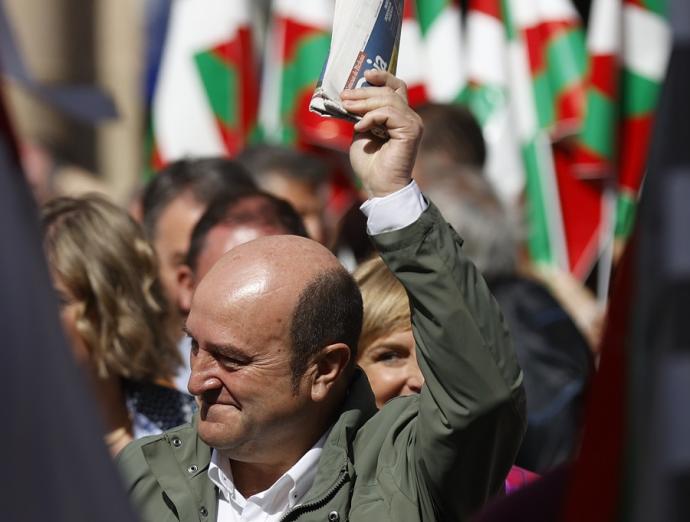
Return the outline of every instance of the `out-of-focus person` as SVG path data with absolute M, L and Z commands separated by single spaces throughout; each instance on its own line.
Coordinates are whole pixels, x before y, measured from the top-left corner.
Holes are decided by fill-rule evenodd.
M 436 173 L 433 184 L 427 187 L 426 193 L 437 205 L 464 240 L 464 250 L 481 271 L 500 306 L 512 336 L 514 348 L 523 371 L 527 398 L 528 428 L 515 464 L 541 474 L 572 458 L 578 446 L 586 388 L 593 371 L 593 357 L 587 340 L 563 306 L 541 282 L 520 272 L 518 265 L 519 229 L 506 212 L 487 179 L 461 169 L 447 168 Z
M 363 320 L 357 362 L 366 374 L 375 396 L 377 407 L 381 408 L 389 401 L 397 397 L 412 395 L 420 392 L 424 383 L 424 378 L 418 364 L 412 327 L 409 300 L 405 289 L 388 268 L 381 258 L 377 256 L 360 265 L 353 275 L 362 293 L 363 309 Z M 513 465 L 505 482 L 505 490 L 509 493 L 537 478 L 536 474 Z
M 413 173 L 413 177 L 423 190 L 432 184 L 434 180 L 434 175 L 437 171 L 460 166 L 467 172 L 482 176 L 487 157 L 487 150 L 481 127 L 469 109 L 465 106 L 433 103 L 429 103 L 419 107 L 417 110 L 425 125 L 425 131 L 420 146 L 417 162 Z
M 586 386 L 592 373 L 592 353 L 597 349 L 602 312 L 594 296 L 582 283 L 560 270 L 537 267 L 529 261 L 524 246 L 522 209 L 514 202 L 500 201 L 495 185 L 501 180 L 489 180 L 485 175 L 486 148 L 480 126 L 467 108 L 437 104 L 430 104 L 418 109 L 426 127 L 414 173 L 418 182 L 464 239 L 464 249 L 482 272 L 500 304 L 511 331 L 518 356 L 525 375 L 525 384 L 528 400 L 528 430 L 516 463 L 526 468 L 541 473 L 570 458 L 578 443 L 580 416 Z
M 328 243 L 324 212 L 328 198 L 329 184 L 329 173 L 326 164 L 314 155 L 276 145 L 258 145 L 245 149 L 236 159 L 243 164 L 252 175 L 260 188 L 276 196 L 289 202 L 302 218 L 310 238 L 322 244 Z
M 251 190 L 243 192 L 222 195 L 211 203 L 192 231 L 189 250 L 184 263 L 178 267 L 178 275 L 179 294 L 178 307 L 186 317 L 189 312 L 193 294 L 199 282 L 224 253 L 242 244 L 263 236 L 287 234 L 308 237 L 305 227 L 300 217 L 289 203 L 265 192 Z M 189 338 L 185 336 L 178 346 L 183 357 L 183 365 L 175 378 L 175 386 L 182 391 L 186 390 L 190 375 L 189 357 L 191 346 Z
M 89 195 L 81 198 L 59 198 L 51 201 L 43 207 L 44 247 L 53 281 L 61 303 L 61 319 L 77 360 L 88 376 L 103 417 L 106 431 L 105 439 L 113 456 L 133 439 L 158 433 L 190 420 L 194 408 L 194 399 L 167 386 L 181 362 L 173 340 L 169 334 L 169 311 L 158 276 L 158 266 L 155 253 L 138 224 L 124 211 L 100 196 Z
M 160 265 L 160 277 L 167 298 L 172 305 L 176 305 L 179 298 L 179 290 L 177 282 L 177 270 L 184 260 L 189 247 L 190 236 L 193 228 L 211 201 L 222 193 L 231 191 L 253 189 L 255 185 L 249 173 L 237 162 L 223 158 L 181 159 L 168 165 L 155 175 L 145 189 L 141 202 L 144 229 L 158 256 Z M 175 332 L 181 332 L 182 319 L 174 325 Z
M 487 150 L 480 125 L 469 109 L 462 106 L 432 103 L 419 107 L 418 111 L 425 125 L 425 130 L 413 176 L 424 192 L 442 183 L 450 171 L 469 180 L 473 176 L 488 179 L 485 172 Z M 554 267 L 537 266 L 530 262 L 522 238 L 516 234 L 514 252 L 510 255 L 516 258 L 518 270 L 534 279 L 538 279 L 547 287 L 565 309 L 588 341 L 591 350 L 595 351 L 598 347 L 602 321 L 602 310 L 593 293 L 568 273 Z M 504 207 L 503 211 L 513 223 L 522 223 L 524 210 L 521 201 L 497 197 L 506 190 L 501 185 L 502 179 L 489 180 L 491 198 Z M 516 190 L 512 186 L 507 192 L 512 193 Z M 504 253 L 510 249 L 504 248 Z
M 259 237 L 288 234 L 303 237 L 309 237 L 301 217 L 288 202 L 263 191 L 246 191 L 222 196 L 213 201 L 195 226 L 191 234 L 190 245 L 184 264 L 178 268 L 178 280 L 180 287 L 179 307 L 184 313 L 188 314 L 193 293 L 199 282 L 222 255 L 235 247 Z

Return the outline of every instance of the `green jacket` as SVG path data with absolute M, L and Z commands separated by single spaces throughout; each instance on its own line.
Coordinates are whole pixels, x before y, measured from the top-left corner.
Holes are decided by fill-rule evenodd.
M 461 252 L 461 240 L 432 204 L 415 223 L 402 230 L 378 235 L 373 238 L 384 260 L 408 290 L 411 302 L 413 329 L 425 385 L 419 395 L 394 399 L 377 412 L 372 392 L 361 370 L 354 378 L 339 416 L 324 446 L 314 484 L 303 500 L 285 516 L 284 521 L 444 521 L 463 520 L 502 487 L 503 480 L 512 464 L 525 430 L 525 403 L 522 378 L 501 314 L 482 277 Z M 130 496 L 144 521 L 216 521 L 217 491 L 207 476 L 211 450 L 197 437 L 194 422 L 130 444 L 118 459 Z

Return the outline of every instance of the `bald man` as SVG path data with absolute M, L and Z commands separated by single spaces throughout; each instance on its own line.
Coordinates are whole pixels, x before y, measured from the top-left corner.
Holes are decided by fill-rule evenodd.
M 239 192 L 224 194 L 214 200 L 205 211 L 193 229 L 185 262 L 177 267 L 178 309 L 186 317 L 190 310 L 192 296 L 198 283 L 221 257 L 225 253 L 237 246 L 260 237 L 275 235 L 293 235 L 309 237 L 301 217 L 289 203 L 268 193 L 257 190 L 246 190 Z M 190 364 L 191 340 L 188 336 L 184 336 L 178 345 L 184 362 L 174 379 L 175 387 L 182 391 L 187 391 L 191 370 Z
M 345 107 L 361 116 L 350 151 L 351 164 L 371 198 L 363 206 L 371 236 L 386 262 L 409 292 L 417 355 L 426 382 L 419 395 L 395 398 L 378 411 L 366 377 L 354 364 L 362 317 L 361 296 L 352 279 L 328 250 L 309 239 L 285 236 L 263 237 L 232 249 L 214 265 L 196 288 L 185 329 L 192 340 L 192 374 L 188 388 L 199 398 L 200 410 L 193 423 L 128 446 L 119 460 L 130 495 L 143 520 L 283 521 L 404 521 L 463 520 L 498 491 L 519 447 L 526 422 L 520 372 L 498 309 L 478 272 L 462 253 L 460 240 L 432 204 L 426 201 L 410 177 L 422 129 L 418 116 L 407 105 L 405 84 L 384 71 L 369 71 L 366 76 L 372 87 L 343 92 Z M 389 138 L 383 142 L 369 132 L 376 127 L 385 127 Z

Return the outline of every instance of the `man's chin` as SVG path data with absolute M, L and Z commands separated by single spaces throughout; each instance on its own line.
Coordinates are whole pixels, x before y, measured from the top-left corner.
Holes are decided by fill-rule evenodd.
M 236 446 L 237 444 L 237 439 L 234 433 L 231 433 L 226 424 L 204 420 L 200 418 L 198 424 L 197 430 L 200 439 L 209 446 L 215 449 L 222 450 L 226 450 Z

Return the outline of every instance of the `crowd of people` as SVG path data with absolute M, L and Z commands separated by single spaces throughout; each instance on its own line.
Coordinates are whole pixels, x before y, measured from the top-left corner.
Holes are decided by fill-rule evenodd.
M 326 220 L 330 166 L 314 154 L 265 145 L 249 148 L 236 158 L 187 158 L 171 163 L 155 175 L 129 209 L 118 207 L 101 196 L 57 197 L 42 206 L 43 245 L 61 308 L 61 319 L 76 360 L 87 376 L 104 425 L 104 441 L 117 462 L 132 503 L 142 520 L 303 520 L 468 520 L 486 505 L 572 460 L 578 448 L 584 395 L 596 364 L 597 324 L 596 304 L 583 287 L 577 293 L 554 291 L 554 281 L 528 264 L 522 245 L 519 208 L 506 208 L 483 173 L 486 152 L 480 128 L 468 110 L 431 104 L 415 113 L 407 104 L 406 84 L 386 72 L 369 71 L 366 78 L 374 87 L 343 92 L 346 109 L 360 116 L 348 157 L 362 197 L 334 230 Z M 374 127 L 385 127 L 387 140 L 369 133 Z

